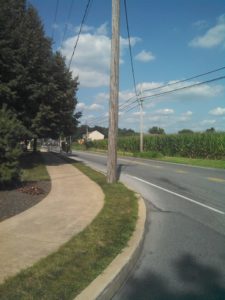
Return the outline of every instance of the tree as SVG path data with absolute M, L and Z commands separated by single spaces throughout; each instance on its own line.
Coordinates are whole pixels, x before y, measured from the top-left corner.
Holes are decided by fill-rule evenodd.
M 48 97 L 42 98 L 38 111 L 32 125 L 32 129 L 38 137 L 46 138 L 45 137 L 57 138 L 61 135 L 66 136 L 73 135 L 78 124 L 78 121 L 81 116 L 81 112 L 74 113 L 77 102 L 76 96 L 76 92 L 78 88 L 78 83 L 77 78 L 72 79 L 72 75 L 66 67 L 64 59 L 58 51 L 53 56 L 52 60 L 52 64 L 49 70 L 49 74 Z
M 16 114 L 18 119 L 23 123 L 25 127 L 31 129 L 32 123 L 35 117 L 39 107 L 41 99 L 47 96 L 47 88 L 45 87 L 48 82 L 48 78 L 47 73 L 49 66 L 51 55 L 51 42 L 44 35 L 43 27 L 35 9 L 29 5 L 27 9 L 24 1 L 10 0 L 10 4 L 6 1 L 1 0 L 3 8 L 4 18 L 4 23 L 0 30 L 1 37 L 3 38 L 2 42 L 3 46 L 0 51 L 0 60 L 2 81 L 0 89 L 6 92 L 1 94 L 1 103 L 6 103 L 8 108 Z M 4 56 L 7 52 L 7 58 Z
M 151 134 L 165 134 L 165 133 L 164 129 L 156 126 L 154 126 L 147 131 Z
M 179 131 L 178 130 L 178 134 L 192 134 L 195 133 L 191 130 L 189 129 L 183 129 Z
M 22 35 L 17 33 L 20 29 L 22 21 L 25 15 L 25 0 L 17 0 L 19 1 L 12 0 L 6 1 L 0 0 L 0 61 L 0 105 L 2 108 L 3 103 L 7 103 L 8 107 L 14 109 L 13 106 L 17 99 L 16 87 L 17 85 L 17 78 L 20 73 L 20 77 L 22 77 L 23 68 L 18 61 L 18 54 L 20 46 L 19 37 Z
M 20 141 L 28 137 L 28 132 L 22 124 L 16 117 L 13 113 L 6 109 L 5 105 L 0 111 L 0 186 L 3 187 L 15 182 L 19 180 L 20 175 L 20 171 L 18 161 L 18 159 L 21 154 L 21 148 L 19 144 Z
M 69 135 L 73 133 L 78 123 L 81 113 L 74 113 L 77 102 L 76 95 L 78 84 L 77 78 L 72 79 L 72 75 L 67 68 L 65 64 L 65 59 L 58 53 L 53 54 L 51 46 L 51 40 L 45 36 L 45 34 L 42 23 L 35 9 L 30 5 L 26 6 L 25 0 L 12 0 L 6 1 L 0 0 L 1 7 L 0 14 L 0 100 L 0 106 L 5 103 L 9 109 L 13 112 L 26 128 L 30 130 L 34 138 L 41 137 L 48 137 L 57 138 L 60 134 Z
M 212 127 L 208 129 L 207 128 L 205 132 L 208 133 L 215 133 L 216 132 L 215 128 Z
M 118 132 L 118 136 L 130 136 L 138 134 L 133 130 L 131 129 L 125 129 L 127 128 L 120 129 L 119 127 Z

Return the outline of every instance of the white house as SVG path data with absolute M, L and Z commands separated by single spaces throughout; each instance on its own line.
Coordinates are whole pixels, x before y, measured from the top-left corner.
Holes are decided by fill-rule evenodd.
M 102 140 L 104 139 L 104 135 L 98 131 L 96 130 L 94 131 L 93 131 L 89 133 L 88 134 L 87 139 L 91 141 L 98 140 Z

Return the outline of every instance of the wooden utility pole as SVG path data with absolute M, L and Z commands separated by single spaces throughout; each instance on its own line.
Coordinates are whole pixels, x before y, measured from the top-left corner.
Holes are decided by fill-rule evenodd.
M 112 0 L 112 30 L 111 53 L 111 61 L 110 84 L 110 92 L 109 115 L 109 123 L 108 144 L 108 148 L 107 171 L 107 182 L 112 183 L 116 182 L 117 178 L 117 143 L 118 121 L 118 102 L 119 80 L 119 51 L 120 35 L 119 31 L 120 19 L 120 0 Z
M 140 152 L 143 152 L 143 99 L 140 98 L 139 100 L 140 102 Z
M 140 152 L 143 152 L 143 103 L 142 94 L 143 94 L 142 90 L 142 86 L 141 85 L 139 96 L 139 100 L 138 98 L 139 102 L 138 100 L 140 107 Z

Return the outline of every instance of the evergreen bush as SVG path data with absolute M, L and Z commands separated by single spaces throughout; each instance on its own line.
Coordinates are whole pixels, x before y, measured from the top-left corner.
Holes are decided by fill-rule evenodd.
M 0 111 L 0 187 L 2 188 L 16 183 L 20 179 L 19 157 L 21 155 L 22 151 L 21 147 L 19 143 L 27 134 L 26 130 L 22 125 L 20 121 L 18 121 L 15 115 L 4 107 Z

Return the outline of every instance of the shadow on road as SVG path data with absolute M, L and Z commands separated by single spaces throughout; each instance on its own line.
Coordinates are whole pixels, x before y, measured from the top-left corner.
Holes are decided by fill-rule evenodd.
M 118 164 L 117 169 L 117 180 L 120 180 L 120 178 L 122 171 L 123 171 L 127 168 L 126 167 L 130 166 L 127 164 Z
M 174 262 L 174 267 L 177 278 L 184 288 L 179 290 L 173 290 L 169 288 L 166 281 L 161 276 L 149 271 L 148 271 L 140 278 L 131 277 L 126 284 L 126 295 L 120 294 L 120 297 L 115 297 L 112 299 L 135 300 L 206 300 L 225 300 L 225 282 L 223 282 L 220 272 L 210 266 L 199 263 L 192 255 L 186 254 Z

